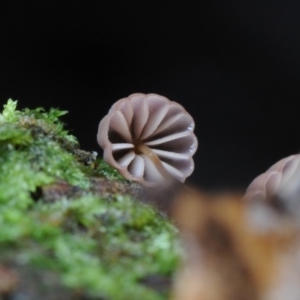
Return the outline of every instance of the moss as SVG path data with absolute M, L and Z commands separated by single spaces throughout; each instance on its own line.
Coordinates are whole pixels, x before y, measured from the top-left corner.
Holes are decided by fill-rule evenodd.
M 59 118 L 66 112 L 55 109 L 46 112 L 40 108 L 34 110 L 26 109 L 19 112 L 16 108 L 16 101 L 9 100 L 0 116 L 0 264 L 10 264 L 30 270 L 37 267 L 41 274 L 41 278 L 50 271 L 56 273 L 64 287 L 76 292 L 86 299 L 167 299 L 168 287 L 163 291 L 151 288 L 145 282 L 147 277 L 153 276 L 170 279 L 176 269 L 179 253 L 176 230 L 161 213 L 154 208 L 131 196 L 137 194 L 130 191 L 130 183 L 126 182 L 119 174 L 100 159 L 96 160 L 96 155 L 79 149 L 76 138 L 68 134 Z M 103 176 L 110 183 L 109 188 L 102 193 L 104 183 Z M 115 181 L 115 185 L 110 184 Z
M 105 177 L 109 179 L 115 179 L 123 181 L 125 181 L 125 179 L 121 176 L 117 170 L 112 168 L 101 158 L 97 160 L 97 168 L 96 166 L 97 171 L 100 174 Z

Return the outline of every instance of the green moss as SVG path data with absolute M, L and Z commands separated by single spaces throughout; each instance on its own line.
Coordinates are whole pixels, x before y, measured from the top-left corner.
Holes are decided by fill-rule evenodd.
M 102 176 L 125 184 L 124 179 L 113 169 L 100 160 L 94 163 L 86 163 L 90 159 L 82 159 L 83 154 L 89 156 L 88 152 L 79 150 L 77 140 L 65 131 L 59 117 L 66 113 L 55 109 L 46 112 L 40 108 L 33 110 L 26 109 L 22 111 L 16 110 L 16 101 L 9 100 L 0 117 L 0 262 L 5 263 L 12 260 L 14 264 L 30 267 L 37 267 L 41 270 L 50 270 L 56 272 L 64 286 L 90 297 L 119 300 L 134 299 L 167 299 L 166 293 L 148 287 L 142 283 L 149 276 L 171 278 L 176 269 L 179 253 L 176 229 L 154 208 L 126 195 L 111 194 L 106 197 L 99 195 L 91 188 L 91 176 Z M 44 200 L 43 188 L 65 181 L 67 185 L 80 190 L 80 195 L 70 195 L 62 192 L 56 201 L 49 203 Z M 96 155 L 92 154 L 90 156 L 94 159 Z
M 97 172 L 106 178 L 114 180 L 116 179 L 117 180 L 125 181 L 125 180 L 119 173 L 116 169 L 114 169 L 107 164 L 102 158 L 101 158 L 97 160 L 97 164 L 96 168 Z

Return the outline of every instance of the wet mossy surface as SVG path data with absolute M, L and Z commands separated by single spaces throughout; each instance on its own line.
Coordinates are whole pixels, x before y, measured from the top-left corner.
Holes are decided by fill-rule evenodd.
M 0 299 L 62 299 L 131 299 L 167 299 L 172 278 L 177 267 L 180 252 L 176 230 L 163 214 L 142 199 L 144 191 L 142 187 L 126 181 L 113 169 L 108 166 L 92 152 L 81 150 L 76 139 L 65 130 L 60 118 L 66 112 L 54 109 L 47 112 L 40 108 L 17 111 L 16 101 L 8 100 L 0 117 Z

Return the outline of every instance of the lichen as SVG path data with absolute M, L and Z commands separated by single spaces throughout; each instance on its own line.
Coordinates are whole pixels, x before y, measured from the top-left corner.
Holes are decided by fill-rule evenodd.
M 177 238 L 177 231 L 164 215 L 148 204 L 142 202 L 136 197 L 137 193 L 130 191 L 130 184 L 100 159 L 96 160 L 94 153 L 80 150 L 77 140 L 65 130 L 60 118 L 65 112 L 54 108 L 47 112 L 41 108 L 16 110 L 17 101 L 8 100 L 0 117 L 0 264 L 12 265 L 17 269 L 26 267 L 29 275 L 31 268 L 38 269 L 43 281 L 43 275 L 50 271 L 55 273 L 64 287 L 86 299 L 112 299 L 116 300 L 137 299 L 167 299 L 168 286 L 162 291 L 145 284 L 149 276 L 171 279 L 176 269 L 180 250 Z M 102 193 L 104 181 L 115 181 L 117 185 L 112 185 Z M 10 293 L 16 293 L 17 287 Z

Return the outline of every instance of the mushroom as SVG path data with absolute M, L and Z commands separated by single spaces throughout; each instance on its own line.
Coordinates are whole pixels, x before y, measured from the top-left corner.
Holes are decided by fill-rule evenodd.
M 146 186 L 154 186 L 165 181 L 167 179 L 174 178 L 182 183 L 194 171 L 194 163 L 192 157 L 198 147 L 197 139 L 193 132 L 195 124 L 193 119 L 187 111 L 179 104 L 157 94 L 149 94 L 135 93 L 116 102 L 111 108 L 108 113 L 101 121 L 99 125 L 97 137 L 98 142 L 104 151 L 104 160 L 110 165 L 114 167 L 127 179 L 142 183 Z
M 272 201 L 279 198 L 284 199 L 290 201 L 292 194 L 298 193 L 297 198 L 299 193 L 300 187 L 300 155 L 292 155 L 282 159 L 269 168 L 266 172 L 260 175 L 254 179 L 247 189 L 246 193 L 244 198 L 250 200 L 263 200 Z

